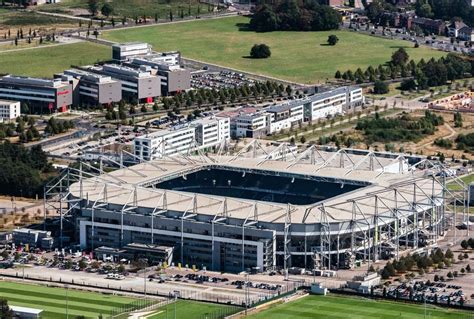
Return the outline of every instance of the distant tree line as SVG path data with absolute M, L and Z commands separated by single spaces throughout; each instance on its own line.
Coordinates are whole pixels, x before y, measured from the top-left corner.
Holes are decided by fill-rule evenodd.
M 250 28 L 255 31 L 259 32 L 282 31 L 320 31 L 338 29 L 341 22 L 341 18 L 338 12 L 329 6 L 321 4 L 324 1 L 310 0 L 299 2 L 292 0 L 285 0 L 281 1 L 277 1 L 272 4 L 264 4 L 257 6 L 253 15 L 250 21 Z
M 4 141 L 0 146 L 0 161 L 2 164 L 2 168 L 0 171 L 0 193 L 6 195 L 33 197 L 37 194 L 40 195 L 43 193 L 43 186 L 51 174 L 54 170 L 48 161 L 45 153 L 40 146 L 34 146 L 29 149 L 17 144 L 13 144 L 8 141 Z
M 461 18 L 464 22 L 470 26 L 474 26 L 474 9 L 471 5 L 471 1 L 467 0 L 417 0 L 415 6 L 415 11 L 418 16 L 429 18 L 447 20 Z
M 398 79 L 399 78 L 412 78 L 402 81 L 400 88 L 403 90 L 426 89 L 430 87 L 443 85 L 450 81 L 470 77 L 474 72 L 474 63 L 466 60 L 458 55 L 451 53 L 436 60 L 432 57 L 427 63 L 423 58 L 417 63 L 413 60 L 409 61 L 409 57 L 404 48 L 401 48 L 392 55 L 391 61 L 386 64 L 381 64 L 377 67 L 369 66 L 364 72 L 360 67 L 356 71 L 348 70 L 342 73 L 338 70 L 335 74 L 335 78 L 358 83 L 382 81 Z

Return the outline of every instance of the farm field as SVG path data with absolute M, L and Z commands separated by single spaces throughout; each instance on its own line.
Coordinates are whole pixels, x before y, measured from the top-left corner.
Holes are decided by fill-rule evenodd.
M 35 12 L 4 8 L 0 8 L 0 35 L 1 39 L 10 29 L 11 37 L 15 37 L 18 29 L 22 28 L 24 33 L 27 34 L 30 28 L 40 33 L 45 32 L 51 32 L 74 27 L 77 27 L 77 23 L 73 20 L 62 18 L 42 15 Z
M 199 4 L 199 0 L 114 0 L 107 1 L 113 7 L 113 16 L 120 17 L 126 17 L 130 19 L 139 18 L 146 16 L 151 19 L 154 19 L 155 14 L 158 14 L 159 18 L 164 19 L 169 17 L 169 11 L 173 11 L 173 14 L 178 18 L 179 13 L 182 9 L 185 16 L 189 15 L 189 9 L 191 9 L 191 14 L 193 15 L 198 14 L 198 9 L 201 14 L 207 13 L 208 8 L 206 4 Z M 90 14 L 87 9 L 88 0 L 64 0 L 59 3 L 46 5 L 37 7 L 37 10 L 48 12 L 64 13 L 85 16 Z
M 366 319 L 382 319 L 399 318 L 414 319 L 421 318 L 444 319 L 455 319 L 472 318 L 472 313 L 450 309 L 435 307 L 428 304 L 425 318 L 425 308 L 421 305 L 406 304 L 400 302 L 378 301 L 356 297 L 351 297 L 333 295 L 329 296 L 309 296 L 295 301 L 277 305 L 254 315 L 247 316 L 250 319 L 284 319 L 288 318 L 295 319 L 302 319 L 309 318 L 316 319 L 320 318 L 329 319 L 337 318 Z
M 28 307 L 44 310 L 41 318 L 46 319 L 66 318 L 66 290 L 62 288 L 57 288 L 26 284 L 1 281 L 0 285 L 0 297 L 7 299 L 9 305 Z M 67 292 L 67 306 L 69 317 L 75 317 L 81 315 L 87 318 L 97 318 L 101 313 L 104 317 L 110 314 L 112 310 L 130 303 L 137 299 L 132 298 L 108 295 L 98 293 L 78 291 L 69 289 Z
M 343 30 L 322 32 L 280 32 L 258 33 L 246 30 L 250 18 L 239 16 L 207 20 L 198 20 L 189 22 L 111 31 L 104 32 L 103 38 L 118 42 L 143 41 L 152 44 L 156 51 L 166 51 L 179 50 L 186 57 L 233 68 L 254 73 L 262 74 L 291 81 L 309 84 L 321 82 L 334 77 L 336 70 L 355 70 L 360 66 L 363 70 L 370 65 L 376 66 L 390 60 L 392 53 L 403 46 L 414 60 L 437 58 L 446 54 L 426 47 L 414 48 L 412 43 L 404 41 L 383 39 L 353 32 Z M 257 43 L 265 43 L 270 47 L 272 54 L 269 59 L 252 59 L 248 58 L 251 47 Z M 335 47 L 326 45 L 327 37 L 332 34 L 338 35 L 339 41 Z
M 161 308 L 154 314 L 147 316 L 147 319 L 154 319 L 177 318 L 195 319 L 208 318 L 222 318 L 224 315 L 228 315 L 240 311 L 237 307 L 208 303 L 197 302 L 184 300 L 176 301 L 176 317 L 175 314 L 175 304 L 173 303 Z
M 8 50 L 0 53 L 0 74 L 5 74 L 9 73 L 17 75 L 43 77 L 52 78 L 55 73 L 61 72 L 73 65 L 84 65 L 91 64 L 103 60 L 107 60 L 111 58 L 111 51 L 110 47 L 86 42 L 42 47 L 20 51 L 9 52 Z

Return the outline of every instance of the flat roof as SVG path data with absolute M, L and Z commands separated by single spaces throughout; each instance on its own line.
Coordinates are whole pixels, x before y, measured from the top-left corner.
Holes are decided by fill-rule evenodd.
M 41 314 L 44 311 L 41 309 L 31 308 L 27 307 L 15 306 L 9 306 L 12 311 L 14 312 L 21 313 L 25 313 L 37 315 Z
M 103 202 L 102 191 L 107 183 L 107 203 L 125 207 L 129 206 L 130 194 L 136 190 L 137 207 L 157 209 L 166 193 L 167 210 L 183 212 L 193 206 L 194 197 L 197 203 L 197 214 L 214 216 L 222 213 L 219 209 L 225 199 L 227 210 L 227 217 L 241 219 L 252 218 L 254 205 L 258 206 L 258 220 L 262 222 L 284 223 L 286 214 L 289 208 L 287 204 L 238 198 L 161 189 L 149 187 L 162 180 L 186 175 L 195 171 L 214 167 L 256 172 L 256 170 L 266 172 L 304 175 L 308 177 L 341 184 L 341 188 L 347 183 L 358 183 L 362 185 L 370 185 L 309 205 L 291 205 L 292 223 L 317 223 L 321 221 L 321 205 L 323 204 L 331 222 L 350 221 L 353 217 L 352 199 L 359 198 L 358 203 L 366 216 L 383 214 L 375 209 L 373 193 L 380 193 L 380 197 L 388 207 L 410 210 L 413 206 L 408 201 L 396 204 L 394 188 L 399 195 L 408 198 L 413 195 L 413 184 L 407 184 L 407 181 L 415 181 L 420 188 L 415 190 L 417 198 L 424 198 L 425 194 L 431 194 L 432 190 L 437 192 L 443 189 L 441 185 L 433 184 L 432 179 L 424 177 L 422 171 L 396 173 L 384 172 L 384 167 L 399 166 L 403 160 L 402 154 L 396 158 L 378 157 L 372 160 L 366 155 L 317 151 L 316 158 L 310 159 L 309 157 L 297 161 L 273 160 L 263 160 L 259 158 L 228 156 L 209 156 L 205 158 L 197 156 L 176 156 L 159 159 L 114 171 L 97 177 L 84 180 L 82 184 L 82 196 L 92 202 Z M 77 197 L 81 194 L 79 183 L 71 185 L 70 192 Z

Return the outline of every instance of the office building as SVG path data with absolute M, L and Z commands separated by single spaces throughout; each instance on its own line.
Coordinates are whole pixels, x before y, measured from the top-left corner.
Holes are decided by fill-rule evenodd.
M 133 42 L 128 43 L 118 44 L 112 45 L 112 58 L 117 61 L 124 61 L 133 56 L 139 55 L 143 55 L 151 53 L 151 47 L 149 44 L 145 43 Z
M 365 100 L 362 94 L 362 89 L 357 87 L 342 87 L 320 93 L 317 93 L 299 101 L 304 104 L 304 121 L 307 122 L 329 117 L 348 111 L 352 111 L 356 108 L 363 105 Z
M 162 89 L 162 93 L 165 95 L 170 95 L 191 89 L 191 71 L 180 66 L 180 57 L 179 53 L 173 52 L 171 53 L 164 53 L 133 57 L 130 61 L 130 63 L 136 66 L 148 66 L 153 70 L 152 73 L 160 77 Z
M 225 117 L 214 117 L 212 118 L 207 118 L 193 122 L 191 125 L 195 127 L 195 132 L 196 146 L 204 150 L 207 150 L 211 148 L 222 144 L 222 143 L 230 140 L 230 119 Z
M 268 115 L 268 120 L 269 126 L 268 133 L 272 134 L 272 133 L 287 129 L 302 124 L 304 120 L 304 106 L 298 101 L 292 101 L 285 104 L 274 105 L 267 108 L 265 110 Z
M 195 145 L 195 127 L 180 127 L 172 129 L 165 129 L 134 138 L 134 155 L 145 160 L 149 160 L 180 153 L 185 153 L 194 149 Z
M 122 98 L 122 86 L 120 81 L 113 79 L 109 76 L 93 73 L 77 69 L 71 69 L 65 71 L 59 75 L 63 81 L 67 81 L 72 85 L 73 91 L 73 99 L 74 105 L 99 105 L 110 104 L 115 102 L 119 102 Z
M 92 73 L 109 76 L 113 79 L 120 81 L 122 89 L 122 98 L 134 101 L 140 103 L 152 103 L 155 97 L 161 96 L 161 85 L 159 77 L 153 75 L 148 71 L 144 70 L 144 68 L 135 68 L 113 64 L 106 64 L 102 66 L 89 66 L 81 67 L 81 69 Z
M 13 120 L 20 116 L 21 114 L 20 102 L 18 101 L 0 100 L 0 122 Z
M 28 103 L 31 109 L 43 112 L 49 111 L 52 112 L 65 112 L 72 103 L 72 85 L 59 79 L 46 79 L 8 75 L 0 78 L 0 99 L 14 100 Z

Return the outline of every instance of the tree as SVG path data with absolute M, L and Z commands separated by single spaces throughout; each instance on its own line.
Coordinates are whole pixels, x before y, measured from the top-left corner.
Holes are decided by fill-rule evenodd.
M 418 16 L 423 17 L 429 18 L 433 17 L 432 7 L 431 6 L 428 1 L 429 0 L 417 0 L 416 3 L 415 7 L 415 11 Z
M 269 47 L 265 44 L 256 44 L 251 48 L 250 55 L 253 58 L 261 59 L 262 58 L 268 58 L 271 56 L 271 52 Z
M 453 253 L 450 249 L 451 248 L 448 248 L 445 254 L 445 258 L 451 259 L 454 258 L 454 254 Z
M 8 305 L 8 303 L 7 299 L 3 298 L 0 298 L 0 318 L 5 319 L 12 319 L 13 317 L 13 312 Z
M 327 41 L 328 44 L 332 46 L 336 45 L 339 40 L 339 38 L 335 35 L 329 35 Z
M 303 134 L 303 136 L 301 136 L 300 141 L 303 145 L 304 144 L 306 143 L 306 138 Z
M 105 2 L 101 9 L 101 14 L 107 17 L 107 18 L 112 14 L 114 10 L 112 6 L 109 2 Z
M 88 9 L 90 13 L 92 16 L 96 16 L 98 12 L 99 6 L 99 1 L 97 0 L 88 0 Z
M 450 272 L 452 271 L 448 272 L 447 276 L 450 280 L 451 279 L 454 277 L 452 272 Z
M 469 274 L 471 272 L 471 268 L 469 264 L 468 264 L 465 269 L 466 269 L 466 270 Z
M 272 9 L 269 5 L 264 5 L 259 7 L 252 17 L 249 24 L 251 28 L 257 32 L 265 32 L 274 31 L 278 29 L 277 17 Z
M 374 87 L 373 90 L 374 94 L 385 94 L 389 92 L 389 87 L 385 82 L 381 81 L 377 81 L 374 83 Z
M 406 64 L 409 60 L 409 56 L 405 49 L 403 48 L 399 48 L 397 51 L 392 54 L 391 63 L 396 66 L 401 66 Z

